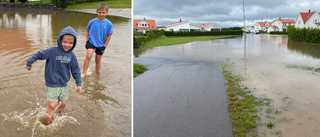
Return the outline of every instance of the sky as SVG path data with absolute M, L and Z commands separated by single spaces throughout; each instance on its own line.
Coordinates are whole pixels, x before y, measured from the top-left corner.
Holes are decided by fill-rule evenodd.
M 195 25 L 212 24 L 219 27 L 223 28 L 232 27 L 244 27 L 243 8 L 243 1 L 244 3 L 244 8 L 246 23 L 245 21 L 246 26 L 253 26 L 257 22 L 262 22 L 266 21 L 271 22 L 280 17 L 283 19 L 292 19 L 296 20 L 300 12 L 308 12 L 309 10 L 314 11 L 320 12 L 320 1 L 310 0 L 133 0 L 133 19 L 138 19 L 155 20 L 158 27 L 159 26 L 176 22 L 178 22 L 180 18 L 182 21 L 189 20 L 190 23 Z

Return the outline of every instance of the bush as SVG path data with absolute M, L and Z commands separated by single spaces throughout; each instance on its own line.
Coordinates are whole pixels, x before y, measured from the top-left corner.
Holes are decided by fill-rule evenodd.
M 316 29 L 296 28 L 293 26 L 289 26 L 288 29 L 288 38 L 291 40 L 306 42 L 311 43 L 320 44 L 320 29 Z
M 141 46 L 145 43 L 156 39 L 162 37 L 164 35 L 164 31 L 162 30 L 150 30 L 152 31 L 147 31 L 144 37 L 135 38 L 134 36 L 134 47 L 137 48 Z

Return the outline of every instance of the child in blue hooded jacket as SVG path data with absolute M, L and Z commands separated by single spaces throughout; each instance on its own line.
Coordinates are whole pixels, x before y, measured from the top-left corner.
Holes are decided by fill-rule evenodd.
M 46 60 L 45 71 L 45 84 L 47 87 L 47 98 L 48 102 L 47 113 L 47 125 L 51 125 L 54 114 L 54 110 L 59 102 L 61 103 L 58 109 L 58 113 L 63 113 L 66 105 L 66 101 L 68 97 L 68 90 L 67 83 L 70 79 L 70 72 L 76 81 L 77 89 L 77 93 L 81 93 L 81 85 L 82 81 L 81 78 L 81 74 L 77 59 L 73 51 L 76 45 L 77 38 L 75 30 L 72 27 L 68 26 L 61 31 L 59 36 L 57 40 L 57 47 L 51 47 L 47 49 L 38 52 L 28 59 L 26 66 L 27 70 L 31 70 L 31 64 L 38 60 Z

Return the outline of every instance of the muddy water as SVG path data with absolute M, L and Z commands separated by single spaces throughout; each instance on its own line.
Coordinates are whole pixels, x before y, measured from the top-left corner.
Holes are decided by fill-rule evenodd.
M 233 74 L 242 76 L 243 80 L 242 84 L 248 87 L 255 96 L 269 98 L 272 100 L 270 106 L 265 108 L 259 108 L 259 114 L 261 118 L 259 127 L 257 132 L 259 136 L 309 136 L 314 137 L 319 136 L 320 116 L 320 90 L 320 73 L 313 70 L 310 68 L 320 68 L 320 47 L 309 45 L 299 42 L 289 41 L 286 35 L 247 35 L 245 45 L 243 37 L 224 39 L 210 40 L 166 47 L 157 47 L 141 52 L 135 50 L 135 57 L 150 57 L 173 58 L 192 60 L 213 62 L 220 61 L 229 62 Z M 268 128 L 266 123 L 274 123 L 273 129 Z
M 44 73 L 45 61 L 38 61 L 34 63 L 31 72 L 25 69 L 26 60 L 36 52 L 57 45 L 56 41 L 60 32 L 64 27 L 69 26 L 73 27 L 76 31 L 78 36 L 77 47 L 73 50 L 76 55 L 81 69 L 86 55 L 85 42 L 86 27 L 89 21 L 97 15 L 80 13 L 59 11 L 45 11 L 5 10 L 0 9 L 0 16 L 0 99 L 0 136 L 68 136 L 73 137 L 102 136 L 131 136 L 131 48 L 130 44 L 131 30 L 131 20 L 119 17 L 106 17 L 114 24 L 114 33 L 107 49 L 102 58 L 101 74 L 95 74 L 94 57 L 89 67 L 89 71 L 90 75 L 83 79 L 83 89 L 81 94 L 76 94 L 76 86 L 73 78 L 68 82 L 69 92 L 65 115 L 56 115 L 51 126 L 44 125 L 45 121 L 45 113 L 47 104 L 46 97 L 46 88 L 44 84 Z

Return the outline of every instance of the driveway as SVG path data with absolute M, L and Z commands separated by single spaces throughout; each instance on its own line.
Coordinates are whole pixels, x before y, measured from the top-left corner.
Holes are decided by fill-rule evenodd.
M 228 103 L 225 86 L 225 81 L 220 62 L 197 62 L 160 58 L 145 58 L 142 57 L 134 59 L 134 62 L 145 66 L 149 70 L 134 79 L 134 89 L 133 93 L 134 99 L 134 137 L 163 137 L 165 136 L 170 137 L 233 137 L 232 125 L 227 108 Z

